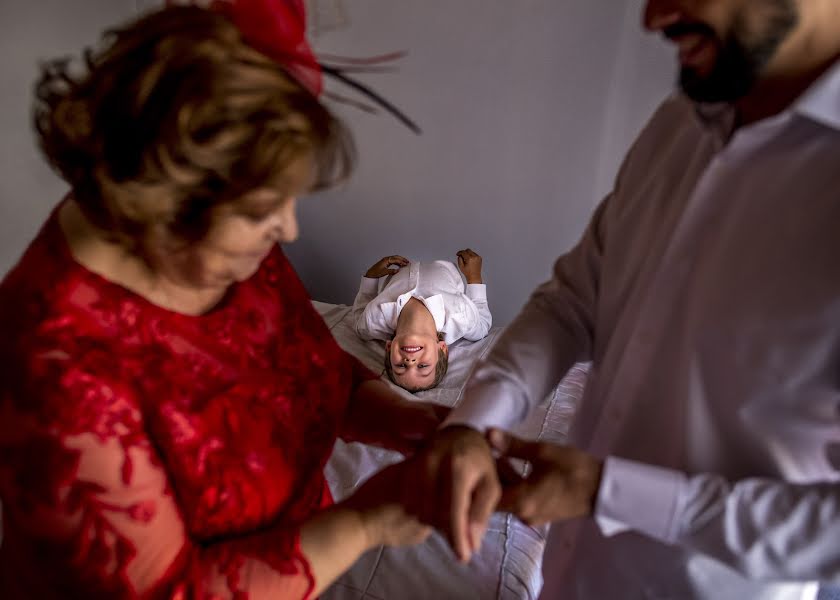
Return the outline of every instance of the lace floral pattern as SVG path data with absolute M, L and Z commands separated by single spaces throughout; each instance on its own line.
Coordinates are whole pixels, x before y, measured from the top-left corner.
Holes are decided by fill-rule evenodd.
M 0 553 L 0 594 L 4 597 L 252 597 L 301 598 L 309 596 L 314 582 L 299 547 L 299 524 L 331 501 L 322 473 L 354 387 L 372 375 L 336 345 L 279 247 L 251 279 L 235 286 L 222 305 L 201 318 L 168 312 L 74 263 L 53 217 L 0 287 L 3 331 L 0 394 L 0 483 L 5 535 Z

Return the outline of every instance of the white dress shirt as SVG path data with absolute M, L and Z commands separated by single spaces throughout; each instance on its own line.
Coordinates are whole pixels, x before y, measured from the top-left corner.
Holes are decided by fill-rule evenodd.
M 477 341 L 486 337 L 492 324 L 492 320 L 487 301 L 485 284 L 465 284 L 456 266 L 448 261 L 439 260 L 431 262 L 411 262 L 393 275 L 378 279 L 363 277 L 353 308 L 356 331 L 364 339 L 392 340 L 400 313 L 408 301 L 413 297 L 423 302 L 433 316 L 438 332 L 442 332 L 446 343 L 451 344 L 462 338 L 472 341 Z
M 606 460 L 595 518 L 554 525 L 546 548 L 544 599 L 752 599 L 814 598 L 818 580 L 840 582 L 840 66 L 835 65 L 784 113 L 733 131 L 734 116 L 731 106 L 696 106 L 680 95 L 663 103 L 625 158 L 612 194 L 599 206 L 579 245 L 556 262 L 553 278 L 538 289 L 469 382 L 464 400 L 447 422 L 508 428 L 524 418 L 576 361 L 593 361 L 591 377 L 571 432 L 572 443 Z

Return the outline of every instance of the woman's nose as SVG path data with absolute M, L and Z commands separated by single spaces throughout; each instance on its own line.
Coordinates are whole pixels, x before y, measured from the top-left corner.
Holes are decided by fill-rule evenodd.
M 276 241 L 282 243 L 290 243 L 296 240 L 299 235 L 299 226 L 296 214 L 296 198 L 289 198 L 273 217 L 269 230 L 271 237 Z

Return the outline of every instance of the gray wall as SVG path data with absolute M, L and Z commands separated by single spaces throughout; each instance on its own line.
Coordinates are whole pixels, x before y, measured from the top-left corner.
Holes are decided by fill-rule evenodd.
M 608 190 L 626 146 L 671 83 L 671 60 L 659 42 L 643 36 L 639 28 L 641 1 L 618 3 L 613 0 L 552 0 L 420 2 L 416 0 L 355 0 L 346 3 L 349 27 L 318 36 L 314 42 L 320 51 L 349 55 L 373 55 L 404 48 L 410 51 L 395 74 L 366 75 L 362 78 L 406 110 L 425 129 L 422 137 L 415 137 L 390 118 L 339 108 L 354 130 L 360 151 L 360 165 L 353 179 L 341 188 L 301 202 L 302 239 L 287 250 L 314 298 L 341 303 L 351 303 L 361 275 L 370 263 L 384 255 L 396 253 L 419 259 L 448 258 L 467 245 L 483 254 L 490 304 L 497 324 L 505 324 L 518 310 L 533 288 L 549 275 L 554 258 L 575 244 L 595 205 Z
M 485 273 L 496 324 L 504 324 L 513 316 L 534 286 L 547 277 L 553 259 L 575 243 L 598 199 L 607 191 L 624 150 L 653 107 L 671 85 L 672 59 L 659 43 L 642 35 L 638 26 L 641 0 L 620 3 L 608 0 L 342 0 L 350 26 L 318 35 L 315 47 L 324 52 L 361 56 L 402 49 L 410 51 L 395 73 L 360 76 L 417 119 L 425 133 L 418 138 L 385 115 L 373 116 L 338 106 L 356 135 L 361 158 L 355 177 L 339 189 L 301 201 L 302 239 L 287 250 L 315 299 L 351 303 L 360 276 L 371 262 L 385 254 L 400 253 L 417 259 L 451 258 L 458 249 L 469 245 L 485 256 Z M 29 123 L 31 92 L 37 60 L 76 51 L 94 41 L 103 27 L 120 21 L 154 0 L 0 0 L 0 86 L 2 137 L 0 141 L 0 273 L 10 267 L 65 188 L 37 156 Z M 314 0 L 329 8 L 335 0 Z
M 71 54 L 77 55 L 82 48 L 98 41 L 102 29 L 134 14 L 135 2 L 130 0 L 0 0 L 0 122 L 0 269 L 3 274 L 17 259 L 51 209 L 67 190 L 67 186 L 57 178 L 42 159 L 36 148 L 30 122 L 32 87 L 38 75 L 37 66 L 40 61 Z

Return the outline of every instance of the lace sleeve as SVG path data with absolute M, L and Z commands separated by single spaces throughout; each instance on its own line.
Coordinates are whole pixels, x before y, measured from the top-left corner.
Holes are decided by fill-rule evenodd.
M 54 597 L 309 598 L 315 583 L 300 546 L 298 530 L 276 526 L 261 532 L 210 540 L 196 538 L 188 529 L 189 516 L 184 513 L 165 468 L 166 457 L 161 456 L 150 438 L 138 400 L 128 386 L 109 379 L 105 368 L 97 368 L 96 356 L 80 358 L 60 348 L 37 353 L 13 379 L 18 382 L 7 389 L 0 403 L 0 495 L 3 505 L 5 570 L 24 597 Z

